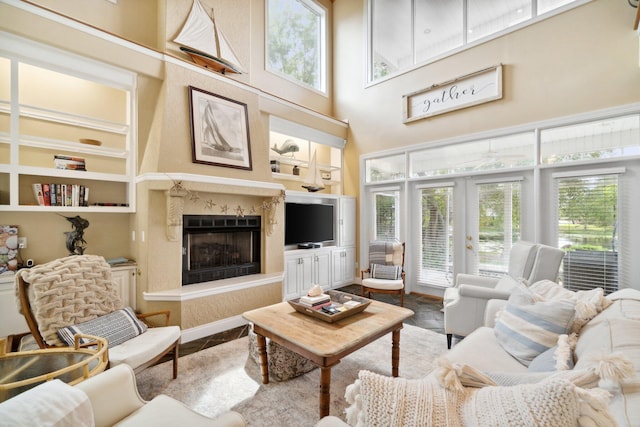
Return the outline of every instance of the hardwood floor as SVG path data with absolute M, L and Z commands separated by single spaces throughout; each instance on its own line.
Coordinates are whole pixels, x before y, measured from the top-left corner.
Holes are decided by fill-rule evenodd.
M 414 315 L 405 321 L 405 323 L 434 331 L 438 333 L 444 334 L 444 315 L 441 310 L 443 302 L 420 295 L 410 294 L 406 294 L 404 300 L 404 306 L 414 311 Z M 202 338 L 186 343 L 180 345 L 180 356 L 184 356 L 226 342 L 248 335 L 248 325 L 244 325 L 221 333 Z M 372 299 L 392 304 L 399 304 L 399 298 L 393 295 L 377 294 L 372 294 Z M 360 295 L 361 289 L 359 284 L 352 284 L 336 290 Z

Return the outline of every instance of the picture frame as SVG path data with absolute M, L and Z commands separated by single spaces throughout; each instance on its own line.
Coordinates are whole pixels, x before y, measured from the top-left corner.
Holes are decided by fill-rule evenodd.
M 247 104 L 242 103 L 189 85 L 189 94 L 192 146 L 192 162 L 217 166 L 248 170 L 252 170 Z
M 445 82 L 434 84 L 426 88 L 402 96 L 403 110 L 403 124 L 445 113 L 501 99 L 503 95 L 502 88 L 502 63 L 466 75 L 460 76 Z

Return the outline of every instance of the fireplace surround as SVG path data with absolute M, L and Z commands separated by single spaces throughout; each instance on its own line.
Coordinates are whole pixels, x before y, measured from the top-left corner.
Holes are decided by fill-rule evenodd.
M 182 286 L 260 273 L 261 223 L 261 216 L 195 215 L 183 215 L 182 279 Z

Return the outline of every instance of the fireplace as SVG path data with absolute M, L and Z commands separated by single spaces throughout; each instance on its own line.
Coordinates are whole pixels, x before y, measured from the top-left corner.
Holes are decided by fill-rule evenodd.
M 248 216 L 242 217 L 219 215 L 183 215 L 182 285 L 206 282 L 260 273 L 261 269 L 260 255 L 261 247 L 261 216 Z

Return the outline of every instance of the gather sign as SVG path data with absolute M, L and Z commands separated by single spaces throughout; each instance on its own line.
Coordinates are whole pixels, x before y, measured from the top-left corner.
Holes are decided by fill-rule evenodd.
M 443 83 L 435 84 L 429 87 L 403 96 L 403 122 L 405 123 L 491 101 L 502 98 L 502 63 L 470 74 L 464 75 Z

